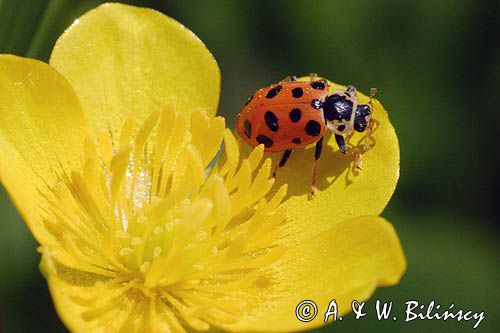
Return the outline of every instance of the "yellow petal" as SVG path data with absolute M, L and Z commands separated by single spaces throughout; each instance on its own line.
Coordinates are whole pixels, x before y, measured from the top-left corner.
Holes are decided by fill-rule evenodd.
M 256 295 L 261 298 L 259 307 L 244 314 L 238 322 L 228 325 L 226 328 L 237 331 L 259 331 L 266 332 L 270 330 L 283 332 L 309 329 L 323 325 L 324 315 L 331 300 L 335 299 L 342 316 L 350 311 L 351 303 L 354 299 L 361 302 L 369 298 L 378 286 L 391 285 L 398 282 L 405 270 L 406 264 L 399 240 L 391 224 L 379 217 L 362 217 L 334 224 L 325 232 L 288 250 L 281 259 L 271 267 L 269 281 L 257 282 Z M 303 300 L 310 300 L 316 303 L 318 308 L 317 318 L 308 323 L 300 322 L 295 315 L 296 306 Z
M 399 146 L 397 136 L 385 110 L 378 100 L 374 100 L 374 118 L 380 122 L 373 134 L 376 142 L 372 149 L 362 153 L 362 170 L 356 170 L 353 161 L 353 155 L 345 155 L 340 152 L 330 131 L 325 138 L 322 154 L 318 162 L 318 178 L 317 185 L 318 189 L 314 198 L 309 195 L 314 157 L 314 145 L 305 149 L 298 149 L 293 152 L 285 167 L 277 173 L 277 185 L 285 183 L 289 185 L 288 193 L 289 199 L 283 204 L 287 207 L 288 231 L 292 242 L 310 238 L 328 229 L 334 224 L 356 216 L 369 215 L 379 215 L 388 203 L 395 189 L 399 176 Z M 363 149 L 363 139 L 366 133 L 356 133 L 346 141 L 349 145 Z M 357 96 L 360 104 L 369 103 L 369 98 L 358 91 Z M 332 89 L 345 89 L 345 87 L 332 83 Z M 273 154 L 274 164 L 278 161 L 281 154 Z
M 83 149 L 83 142 L 88 133 L 87 123 L 75 92 L 66 80 L 58 73 L 45 63 L 35 60 L 8 55 L 0 55 L 0 179 L 35 236 L 40 241 L 44 232 L 41 227 L 40 215 L 46 208 L 45 196 L 49 193 L 48 189 L 56 184 L 56 180 L 69 174 L 71 170 L 78 167 Z
M 139 290 L 121 280 L 115 280 L 91 273 L 70 268 L 56 262 L 47 248 L 39 247 L 42 254 L 42 260 L 40 264 L 40 268 L 47 280 L 56 310 L 64 323 L 70 331 L 91 333 L 106 332 L 154 332 L 158 331 L 147 326 L 152 312 L 151 305 L 155 300 L 150 300 Z M 154 328 L 158 327 L 158 321 L 165 322 L 158 319 L 150 325 Z
M 248 292 L 248 288 L 243 288 L 235 296 L 237 300 L 257 305 L 241 313 L 236 310 L 234 320 L 221 321 L 214 326 L 232 331 L 281 332 L 304 330 L 324 325 L 324 314 L 331 300 L 335 299 L 341 316 L 350 312 L 352 300 L 363 302 L 371 296 L 377 286 L 391 285 L 398 282 L 406 267 L 404 256 L 397 236 L 391 224 L 379 217 L 362 217 L 336 224 L 328 231 L 308 241 L 291 248 L 277 261 L 270 266 L 259 271 L 260 278 L 254 283 L 253 292 Z M 41 267 L 46 276 L 57 311 L 70 330 L 77 332 L 96 332 L 117 331 L 126 327 L 128 332 L 155 332 L 170 329 L 174 332 L 183 332 L 177 316 L 160 295 L 133 287 L 133 282 L 107 279 L 101 276 L 67 268 L 52 260 L 50 252 L 42 249 L 43 254 Z M 307 324 L 296 319 L 296 307 L 303 300 L 313 301 L 319 309 L 316 318 Z M 168 298 L 168 293 L 161 294 Z
M 49 275 L 47 279 L 49 287 L 56 309 L 65 325 L 73 332 L 108 332 L 112 331 L 117 332 L 124 330 L 126 325 L 130 324 L 130 320 L 137 320 L 138 316 L 143 315 L 141 310 L 140 313 L 132 300 L 127 302 L 123 291 L 116 286 L 112 286 L 108 283 L 102 282 L 91 286 L 75 285 L 55 275 Z M 132 330 L 132 327 L 128 327 L 128 332 L 135 332 L 139 329 Z
M 218 65 L 211 54 L 204 45 L 193 33 L 176 21 L 154 10 L 129 6 L 115 3 L 109 3 L 89 11 L 73 23 L 59 38 L 51 55 L 50 64 L 66 77 L 70 81 L 79 97 L 92 125 L 96 128 L 110 130 L 116 135 L 126 119 L 133 118 L 137 124 L 141 124 L 151 113 L 164 110 L 167 105 L 174 105 L 178 111 L 189 112 L 197 108 L 204 108 L 210 116 L 215 114 L 218 103 L 220 87 L 220 75 Z

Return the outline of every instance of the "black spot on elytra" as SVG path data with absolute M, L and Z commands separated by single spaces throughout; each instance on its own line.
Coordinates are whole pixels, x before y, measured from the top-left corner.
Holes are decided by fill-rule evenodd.
M 251 136 L 251 132 L 252 132 L 251 128 L 252 128 L 250 121 L 248 119 L 244 121 L 243 128 L 245 134 L 249 139 Z
M 320 134 L 321 130 L 321 126 L 318 122 L 314 120 L 309 120 L 311 121 L 308 121 L 305 127 L 305 129 L 306 133 L 310 136 L 317 136 Z
M 246 102 L 245 105 L 248 105 L 252 100 L 254 96 L 255 95 L 253 95 L 249 97 Z
M 302 97 L 303 93 L 303 89 L 299 87 L 292 89 L 292 94 L 294 98 L 298 98 Z
M 298 108 L 294 108 L 290 111 L 289 116 L 290 120 L 295 123 L 296 122 L 298 122 L 301 118 L 301 110 Z
M 261 134 L 257 136 L 256 139 L 259 144 L 265 144 L 263 145 L 267 148 L 272 147 L 273 143 L 273 141 L 268 137 L 264 135 Z
M 292 139 L 292 142 L 295 144 L 301 144 L 302 140 L 302 139 L 297 137 L 297 138 Z
M 345 125 L 339 125 L 337 128 L 337 129 L 339 132 L 343 132 L 345 129 Z
M 311 106 L 315 109 L 320 109 L 322 107 L 322 103 L 320 99 L 313 99 L 311 102 Z
M 325 88 L 325 84 L 324 83 L 319 81 L 314 81 L 316 82 L 312 82 L 310 85 L 313 89 L 322 90 L 326 89 Z
M 278 131 L 279 127 L 278 123 L 278 119 L 275 114 L 271 111 L 267 111 L 264 116 L 265 122 L 269 129 L 274 132 Z
M 272 88 L 267 92 L 266 97 L 267 98 L 272 98 L 279 94 L 280 90 L 281 92 L 282 87 L 283 86 L 279 85 Z

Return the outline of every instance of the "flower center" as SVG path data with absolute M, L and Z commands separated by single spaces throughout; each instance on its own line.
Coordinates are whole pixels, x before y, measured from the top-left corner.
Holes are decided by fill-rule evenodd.
M 62 180 L 49 199 L 53 204 L 53 210 L 47 213 L 45 224 L 51 239 L 43 249 L 45 259 L 54 263 L 54 272 L 64 278 L 67 270 L 94 276 L 93 281 L 106 284 L 116 289 L 110 302 L 128 299 L 140 304 L 164 308 L 173 315 L 172 320 L 197 329 L 208 329 L 210 324 L 234 321 L 243 310 L 252 306 L 252 297 L 241 301 L 240 296 L 273 280 L 267 268 L 281 256 L 284 250 L 279 241 L 284 214 L 279 205 L 286 192 L 286 187 L 279 188 L 273 196 L 268 198 L 273 182 L 270 178 L 271 163 L 269 159 L 262 163 L 263 149 L 259 147 L 240 163 L 238 146 L 231 132 L 224 129 L 223 118 L 210 119 L 203 111 L 194 111 L 190 120 L 174 112 L 165 112 L 151 115 L 133 136 L 133 121 L 125 121 L 119 140 L 109 133 L 100 133 L 96 144 L 90 139 L 85 140 L 81 171 L 75 171 Z M 206 169 L 216 154 L 224 137 L 225 147 L 223 157 L 210 171 Z

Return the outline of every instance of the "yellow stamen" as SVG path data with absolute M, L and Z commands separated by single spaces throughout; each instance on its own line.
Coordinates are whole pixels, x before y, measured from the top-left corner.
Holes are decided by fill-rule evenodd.
M 98 146 L 89 138 L 85 140 L 81 172 L 76 171 L 67 179 L 63 179 L 53 194 L 53 211 L 47 213 L 46 226 L 54 238 L 54 246 L 46 245 L 43 250 L 47 269 L 63 277 L 62 268 L 94 274 L 96 286 L 107 296 L 101 301 L 76 295 L 79 304 L 86 308 L 81 319 L 101 325 L 111 324 L 118 307 L 124 325 L 140 328 L 135 311 L 147 311 L 150 324 L 157 328 L 167 324 L 171 331 L 184 332 L 183 324 L 198 330 L 208 330 L 211 326 L 234 322 L 238 313 L 253 306 L 252 300 L 240 301 L 237 294 L 255 287 L 257 281 L 266 280 L 262 269 L 278 260 L 285 250 L 279 243 L 282 222 L 286 218 L 279 204 L 286 194 L 286 186 L 282 186 L 272 197 L 266 198 L 275 180 L 270 179 L 271 161 L 267 158 L 262 164 L 263 146 L 256 147 L 241 163 L 238 145 L 231 131 L 225 130 L 223 118 L 210 118 L 201 110 L 193 111 L 190 120 L 166 107 L 165 112 L 151 114 L 134 135 L 134 122 L 126 119 L 117 147 L 108 132 L 98 134 Z M 206 171 L 224 139 L 224 148 L 220 164 L 215 165 L 210 172 Z M 112 286 L 108 293 L 101 279 Z M 126 299 L 136 303 L 134 312 Z M 163 321 L 155 317 L 161 314 Z

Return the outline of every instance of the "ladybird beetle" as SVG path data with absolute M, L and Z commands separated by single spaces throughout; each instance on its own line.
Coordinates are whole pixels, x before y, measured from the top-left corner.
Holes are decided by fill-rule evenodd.
M 366 104 L 359 104 L 356 95 L 356 87 L 348 86 L 346 90 L 335 90 L 329 95 L 330 83 L 324 79 L 318 79 L 316 74 L 311 74 L 309 81 L 298 81 L 296 76 L 290 76 L 276 84 L 260 89 L 249 98 L 236 120 L 236 130 L 243 140 L 253 147 L 263 144 L 265 152 L 284 152 L 282 158 L 276 166 L 273 175 L 274 177 L 278 169 L 284 167 L 293 149 L 304 147 L 315 143 L 315 154 L 311 188 L 311 194 L 315 194 L 317 173 L 317 161 L 321 155 L 323 140 L 326 128 L 334 132 L 336 141 L 341 152 L 345 154 L 347 150 L 344 137 L 356 131 L 361 132 L 368 130 L 370 134 L 373 128 L 372 109 L 372 98 L 377 90 L 371 88 L 370 95 L 370 102 Z M 356 159 L 356 166 L 361 170 L 361 156 L 358 150 L 354 152 Z

